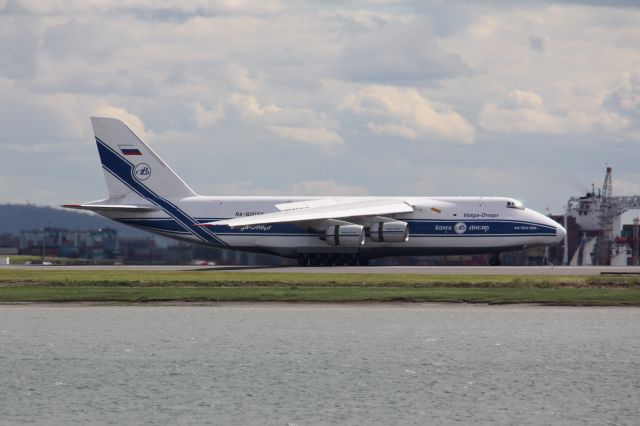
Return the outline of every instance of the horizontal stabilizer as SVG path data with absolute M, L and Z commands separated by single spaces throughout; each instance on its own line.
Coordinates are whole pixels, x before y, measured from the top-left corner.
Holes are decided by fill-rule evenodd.
M 327 219 L 344 219 L 352 217 L 380 216 L 404 213 L 410 213 L 414 211 L 413 207 L 405 202 L 400 200 L 376 199 L 371 200 L 331 204 L 325 201 L 322 206 L 303 208 L 297 208 L 247 217 L 243 217 L 199 224 L 199 226 L 213 226 L 224 225 L 232 227 L 259 225 L 279 223 L 288 223 L 309 221 Z
M 124 204 L 120 205 L 108 204 L 66 204 L 61 207 L 72 209 L 85 210 L 100 212 L 109 211 L 139 212 L 144 212 L 158 210 L 160 209 L 157 206 L 151 205 L 130 205 Z

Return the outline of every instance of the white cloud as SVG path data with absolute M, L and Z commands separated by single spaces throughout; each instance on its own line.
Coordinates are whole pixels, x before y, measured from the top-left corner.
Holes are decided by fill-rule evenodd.
M 420 20 L 414 20 L 407 23 L 401 23 L 395 22 L 384 25 L 379 28 L 359 34 L 351 35 L 346 41 L 341 53 L 339 67 L 345 79 L 355 81 L 404 84 L 455 77 L 467 72 L 468 68 L 458 54 L 447 52 L 441 47 L 432 33 Z
M 101 13 L 128 10 L 176 12 L 203 13 L 236 13 L 240 12 L 253 13 L 275 13 L 281 9 L 280 2 L 272 0 L 222 0 L 213 2 L 204 0 L 186 0 L 178 2 L 159 2 L 152 0 L 124 0 L 117 2 L 106 0 L 51 0 L 44 2 L 36 0 L 20 0 L 21 6 L 33 13 L 46 14 L 63 13 L 68 10 Z
M 620 112 L 632 115 L 638 118 L 638 112 L 640 109 L 640 68 L 630 70 L 624 70 L 617 86 L 614 88 L 606 101 L 607 105 L 615 109 Z
M 511 90 L 503 100 L 501 106 L 508 109 L 527 108 L 531 108 L 535 109 L 543 107 L 543 101 L 541 97 L 537 94 L 529 92 L 518 90 Z
M 106 116 L 120 118 L 142 137 L 148 139 L 153 138 L 153 133 L 147 130 L 139 116 L 120 106 L 115 105 L 100 97 L 70 93 L 36 93 L 16 85 L 5 79 L 0 79 L 0 91 L 3 101 L 0 105 L 0 146 L 10 147 L 14 151 L 30 151 L 39 152 L 58 150 L 72 151 L 78 142 L 91 143 L 93 140 L 89 118 L 91 116 Z
M 385 135 L 396 136 L 412 140 L 416 140 L 418 138 L 418 134 L 415 130 L 405 126 L 394 124 L 377 124 L 372 122 L 368 122 L 367 126 L 372 133 L 379 135 Z
M 332 21 L 343 22 L 345 31 L 374 30 L 379 30 L 382 26 L 390 24 L 409 25 L 414 17 L 408 14 L 394 14 L 375 10 L 369 10 L 361 8 L 357 9 L 350 9 L 342 8 L 335 10 L 328 10 L 320 12 L 322 16 Z
M 34 77 L 37 73 L 38 59 L 37 53 L 39 36 L 32 26 L 27 24 L 26 19 L 15 19 L 11 20 L 4 20 L 0 26 L 0 76 L 16 79 L 22 79 Z
M 376 134 L 382 134 L 393 135 L 414 140 L 419 139 L 444 139 L 458 143 L 469 144 L 474 142 L 475 129 L 463 116 L 448 108 L 436 108 L 415 89 L 389 86 L 372 85 L 363 88 L 356 93 L 346 96 L 340 104 L 340 109 L 349 110 L 369 120 L 368 128 Z
M 545 107 L 542 97 L 535 93 L 518 90 L 510 90 L 500 103 L 487 102 L 482 108 L 478 117 L 478 124 L 487 130 L 500 133 L 522 133 L 563 135 L 611 132 L 619 131 L 629 126 L 629 120 L 620 115 L 602 108 L 589 111 L 583 110 L 551 110 Z
M 262 117 L 267 114 L 281 111 L 282 109 L 273 104 L 263 106 L 255 96 L 233 93 L 227 97 L 224 101 L 219 103 L 213 108 L 208 110 L 203 107 L 200 102 L 192 102 L 192 106 L 196 122 L 199 128 L 204 128 L 212 126 L 216 124 L 222 119 L 231 116 L 237 116 L 246 120 L 250 120 Z
M 342 145 L 344 142 L 343 138 L 335 132 L 323 127 L 298 127 L 272 126 L 268 129 L 278 136 L 283 138 L 314 145 L 325 146 L 335 146 Z
M 337 125 L 320 114 L 306 108 L 285 108 L 270 104 L 263 105 L 255 96 L 233 93 L 217 106 L 211 110 L 207 110 L 198 102 L 192 103 L 196 122 L 201 129 L 215 125 L 221 126 L 221 120 L 229 120 L 238 119 L 257 130 L 263 130 L 269 132 L 279 138 L 319 146 L 336 146 L 344 144 L 344 138 L 330 127 Z
M 82 179 L 77 177 L 98 175 L 88 115 L 118 115 L 169 153 L 165 158 L 197 186 L 207 189 L 212 182 L 229 187 L 238 180 L 238 169 L 247 183 L 243 193 L 293 189 L 290 182 L 334 180 L 393 194 L 405 189 L 425 193 L 416 177 L 427 167 L 441 172 L 433 193 L 455 194 L 465 182 L 470 193 L 486 193 L 524 179 L 514 168 L 493 179 L 480 180 L 485 171 L 474 171 L 475 164 L 521 164 L 524 150 L 534 146 L 536 152 L 557 152 L 580 161 L 563 164 L 565 176 L 575 176 L 586 164 L 606 158 L 612 162 L 634 146 L 610 141 L 640 140 L 639 10 L 548 2 L 521 3 L 494 1 L 460 5 L 449 2 L 411 2 L 394 4 L 285 2 L 256 0 L 211 2 L 192 0 L 171 4 L 145 0 L 69 0 L 0 2 L 0 127 L 0 142 L 7 155 L 0 155 L 0 169 L 15 182 L 30 180 L 23 192 L 61 199 L 70 191 L 91 195 L 102 189 L 102 177 Z M 553 175 L 555 180 L 564 179 L 547 160 L 539 162 L 526 177 Z M 568 196 L 559 184 L 536 194 L 539 204 Z M 212 152 L 226 159 L 210 171 L 210 158 L 192 152 Z M 590 140 L 589 150 L 573 150 L 582 140 Z M 526 140 L 526 144 L 503 144 L 506 139 Z M 38 186 L 48 187 L 49 195 L 37 191 Z M 323 175 L 330 160 L 332 175 Z M 417 143 L 387 143 L 401 139 Z M 622 175 L 624 167 L 612 164 Z M 65 153 L 51 162 L 56 152 Z M 44 160 L 33 167 L 36 157 Z
M 199 128 L 206 128 L 215 125 L 218 121 L 224 117 L 224 107 L 222 103 L 219 103 L 214 109 L 206 110 L 200 103 L 196 101 L 197 102 L 192 102 L 192 106 L 194 113 L 196 123 Z
M 248 68 L 240 64 L 233 63 L 228 65 L 226 69 L 226 78 L 233 87 L 243 92 L 255 92 L 264 86 L 264 76 L 253 76 Z
M 614 84 L 620 71 L 638 65 L 640 41 L 637 36 L 637 23 L 640 18 L 640 11 L 563 4 L 556 2 L 503 3 L 497 7 L 490 3 L 484 7 L 475 7 L 471 24 L 441 41 L 444 49 L 458 53 L 475 72 L 467 78 L 444 81 L 434 95 L 446 96 L 450 101 L 469 105 L 477 113 L 485 102 L 496 103 L 514 88 L 538 94 L 555 113 L 572 110 L 591 110 L 601 103 L 604 95 Z M 544 40 L 544 50 L 535 50 L 531 48 L 531 37 Z
M 235 111 L 245 118 L 257 117 L 261 117 L 267 114 L 277 112 L 282 109 L 273 104 L 270 104 L 265 106 L 261 106 L 258 100 L 255 96 L 236 94 L 232 94 L 227 100 L 227 105 Z

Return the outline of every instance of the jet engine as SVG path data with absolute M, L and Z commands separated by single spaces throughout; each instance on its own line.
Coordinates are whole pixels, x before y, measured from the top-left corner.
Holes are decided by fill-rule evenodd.
M 373 242 L 407 242 L 409 237 L 408 226 L 407 222 L 397 221 L 389 221 L 387 222 L 381 222 L 373 223 L 370 228 L 370 237 Z
M 353 225 L 333 225 L 328 227 L 326 231 L 326 241 L 329 245 L 336 246 L 364 246 L 365 238 L 364 226 L 352 224 Z

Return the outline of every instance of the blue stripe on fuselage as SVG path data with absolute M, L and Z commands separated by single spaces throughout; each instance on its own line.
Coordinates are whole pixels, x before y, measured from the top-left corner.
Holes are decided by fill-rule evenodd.
M 439 220 L 414 220 L 407 221 L 409 225 L 409 236 L 414 237 L 465 237 L 536 236 L 556 236 L 556 230 L 550 226 L 529 222 L 507 220 L 469 221 L 462 222 L 467 227 L 463 233 L 456 233 L 454 227 L 461 221 Z M 227 226 L 214 227 L 217 235 L 234 235 L 303 236 L 314 236 L 318 234 L 297 226 L 288 224 L 269 224 L 231 228 Z M 165 231 L 176 232 L 182 229 L 180 225 L 171 218 L 157 218 L 137 219 L 117 219 L 126 224 L 144 227 L 148 229 L 152 228 L 158 231 Z M 226 219 L 224 218 L 196 218 L 198 222 L 203 223 Z
M 479 221 L 475 220 L 460 221 L 454 220 L 412 220 L 408 222 L 410 235 L 449 236 L 480 236 L 484 235 L 499 236 L 514 236 L 541 235 L 556 236 L 556 229 L 550 226 L 537 223 L 511 220 L 483 220 Z M 458 232 L 456 232 L 456 225 L 463 224 L 457 228 Z

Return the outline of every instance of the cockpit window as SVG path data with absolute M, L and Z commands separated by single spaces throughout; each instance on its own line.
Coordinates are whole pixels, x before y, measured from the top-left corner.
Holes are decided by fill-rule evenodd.
M 524 210 L 524 206 L 522 202 L 518 200 L 512 200 L 507 202 L 507 208 L 512 208 L 522 210 Z

